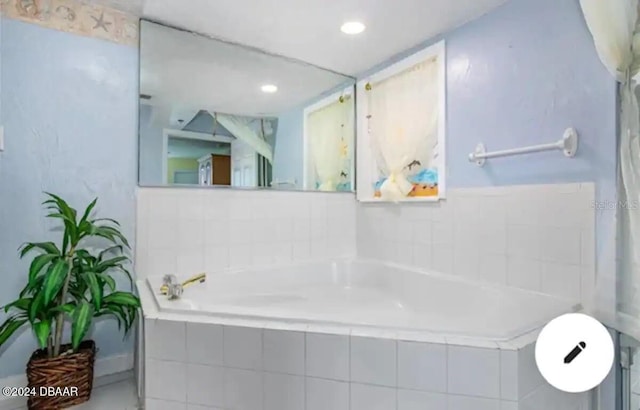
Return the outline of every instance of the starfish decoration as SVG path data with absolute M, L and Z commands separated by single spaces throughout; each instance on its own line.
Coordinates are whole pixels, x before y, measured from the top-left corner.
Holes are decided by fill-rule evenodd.
M 100 28 L 104 29 L 105 32 L 108 32 L 108 26 L 112 24 L 112 22 L 108 22 L 104 20 L 104 12 L 102 12 L 99 18 L 95 17 L 96 16 L 91 16 L 95 21 L 96 25 L 92 28 L 95 29 Z

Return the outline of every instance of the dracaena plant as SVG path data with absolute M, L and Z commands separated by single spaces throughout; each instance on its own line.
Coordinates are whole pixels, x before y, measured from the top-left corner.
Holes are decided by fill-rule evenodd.
M 71 345 L 74 352 L 78 350 L 91 325 L 93 318 L 101 316 L 113 316 L 118 322 L 119 327 L 124 326 L 126 335 L 133 325 L 140 306 L 140 301 L 133 293 L 118 291 L 112 273 L 125 274 L 133 288 L 132 278 L 126 267 L 129 261 L 125 253 L 129 248 L 129 244 L 121 232 L 117 221 L 105 218 L 95 219 L 92 214 L 97 198 L 88 205 L 81 216 L 60 197 L 47 192 L 48 199 L 43 204 L 48 211 L 47 217 L 60 221 L 64 228 L 60 244 L 49 242 L 28 242 L 19 248 L 20 259 L 37 253 L 30 264 L 27 283 L 17 299 L 3 307 L 8 317 L 0 327 L 0 347 L 22 326 L 31 326 L 41 348 L 45 349 L 51 359 L 67 352 L 61 351 L 65 321 L 71 321 Z M 95 242 L 106 245 L 102 247 L 96 247 Z M 94 242 L 92 247 L 87 246 L 88 242 Z

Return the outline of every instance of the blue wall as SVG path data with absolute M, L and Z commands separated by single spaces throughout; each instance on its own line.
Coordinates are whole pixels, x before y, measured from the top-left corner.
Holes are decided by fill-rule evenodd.
M 278 116 L 278 125 L 274 149 L 273 180 L 287 181 L 296 180 L 298 189 L 302 189 L 303 183 L 303 118 L 304 120 L 303 108 L 296 108 Z
M 137 49 L 96 39 L 82 37 L 3 18 L 1 26 L 2 48 L 1 105 L 6 137 L 5 151 L 0 156 L 0 305 L 12 301 L 25 283 L 29 262 L 18 260 L 17 249 L 22 242 L 59 237 L 50 231 L 51 224 L 45 221 L 40 204 L 44 199 L 42 191 L 52 191 L 68 199 L 74 206 L 83 207 L 95 196 L 99 197 L 98 214 L 119 219 L 129 240 L 134 241 L 137 134 L 138 53 Z M 29 330 L 0 351 L 0 377 L 24 373 L 25 365 L 36 344 Z M 101 357 L 131 351 L 131 339 L 125 342 L 114 321 L 96 324 L 92 337 L 98 342 Z
M 164 154 L 163 151 L 163 131 L 162 127 L 156 125 L 153 120 L 153 107 L 145 104 L 139 104 L 139 150 L 140 154 L 139 163 L 139 183 L 142 185 L 163 185 L 163 180 L 162 159 Z

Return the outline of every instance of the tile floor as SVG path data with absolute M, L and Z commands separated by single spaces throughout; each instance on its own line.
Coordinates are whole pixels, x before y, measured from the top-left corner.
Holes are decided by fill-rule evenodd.
M 137 410 L 143 407 L 138 406 L 137 391 L 134 378 L 127 378 L 129 379 L 119 381 L 94 388 L 91 400 L 81 405 L 73 407 L 68 410 Z M 18 410 L 26 410 L 26 408 L 16 409 Z

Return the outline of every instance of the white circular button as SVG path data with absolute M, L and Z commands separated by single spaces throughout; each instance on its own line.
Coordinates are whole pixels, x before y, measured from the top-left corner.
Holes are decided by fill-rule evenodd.
M 535 356 L 538 369 L 547 382 L 559 390 L 572 393 L 578 393 L 588 391 L 599 385 L 610 372 L 614 359 L 614 346 L 610 335 L 606 328 L 597 320 L 587 315 L 575 313 L 561 316 L 548 323 L 543 329 L 538 337 L 535 348 Z

